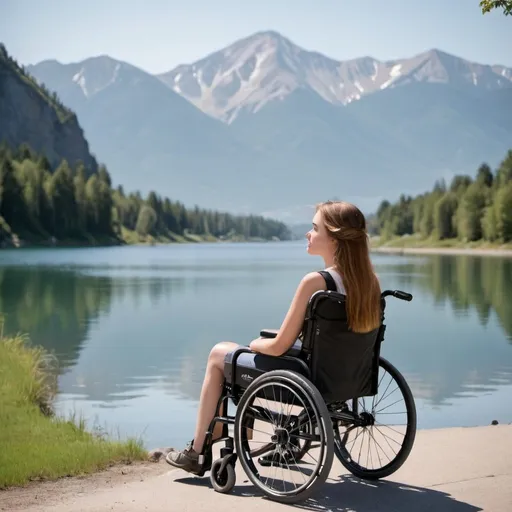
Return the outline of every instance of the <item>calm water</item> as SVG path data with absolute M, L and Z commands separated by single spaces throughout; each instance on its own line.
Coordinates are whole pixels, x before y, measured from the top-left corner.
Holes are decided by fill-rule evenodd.
M 191 438 L 206 359 L 212 344 L 225 339 L 245 344 L 258 335 L 261 327 L 279 327 L 299 280 L 308 271 L 321 268 L 322 260 L 306 255 L 303 242 L 271 244 L 227 244 L 81 249 L 5 250 L 0 252 L 0 312 L 6 316 L 5 333 L 27 332 L 32 341 L 54 351 L 60 360 L 58 410 L 64 414 L 80 412 L 93 424 L 130 435 L 142 435 L 148 448 L 165 445 L 180 445 Z M 416 396 L 419 428 L 484 425 L 496 419 L 501 423 L 512 422 L 512 259 L 459 256 L 410 257 L 374 254 L 373 260 L 384 288 L 399 288 L 415 294 L 412 303 L 388 300 L 386 337 L 382 352 L 404 373 Z

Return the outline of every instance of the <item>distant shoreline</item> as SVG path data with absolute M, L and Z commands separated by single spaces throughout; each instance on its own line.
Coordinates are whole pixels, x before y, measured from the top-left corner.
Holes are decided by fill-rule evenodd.
M 199 235 L 188 234 L 178 236 L 174 239 L 151 238 L 145 241 L 131 238 L 119 238 L 109 237 L 84 239 L 46 240 L 14 239 L 16 240 L 3 240 L 0 244 L 0 250 L 5 249 L 40 248 L 98 248 L 132 246 L 145 246 L 149 247 L 154 246 L 191 244 L 218 243 L 252 243 L 256 242 L 265 243 L 273 243 L 281 241 L 256 237 L 245 238 L 241 236 L 237 236 L 226 238 L 218 238 Z
M 486 248 L 471 248 L 449 247 L 395 247 L 377 246 L 375 247 L 371 247 L 370 251 L 374 253 L 389 254 L 399 254 L 404 255 L 408 254 L 427 255 L 464 255 L 485 256 L 512 257 L 512 249 Z

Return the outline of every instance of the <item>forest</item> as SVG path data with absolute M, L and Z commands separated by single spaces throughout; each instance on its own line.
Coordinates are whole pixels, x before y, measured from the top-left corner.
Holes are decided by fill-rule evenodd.
M 407 235 L 417 235 L 423 239 L 442 240 L 455 239 L 465 242 L 485 241 L 506 243 L 512 241 L 512 150 L 509 151 L 494 173 L 488 164 L 484 163 L 478 168 L 475 175 L 455 175 L 448 186 L 443 179 L 435 183 L 432 190 L 414 197 L 401 195 L 397 202 L 382 201 L 371 223 L 371 233 L 380 236 L 383 241 L 396 237 Z
M 138 192 L 126 194 L 122 186 L 113 189 L 111 178 L 105 166 L 100 165 L 97 172 L 90 172 L 80 163 L 72 167 L 64 159 L 56 169 L 52 169 L 46 157 L 34 152 L 25 143 L 13 151 L 4 144 L 0 148 L 0 246 L 15 237 L 31 243 L 59 242 L 96 243 L 115 242 L 207 240 L 222 239 L 273 239 L 286 240 L 291 236 L 285 224 L 274 220 L 252 215 L 238 215 L 186 206 L 178 201 L 162 197 L 152 190 L 145 198 Z

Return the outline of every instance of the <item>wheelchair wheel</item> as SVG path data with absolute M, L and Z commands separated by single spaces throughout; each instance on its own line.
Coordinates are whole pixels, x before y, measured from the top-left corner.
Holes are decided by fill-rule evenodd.
M 281 503 L 295 503 L 306 499 L 314 493 L 326 480 L 332 465 L 334 436 L 330 416 L 324 401 L 318 390 L 309 380 L 294 372 L 287 370 L 275 370 L 264 373 L 254 380 L 244 392 L 237 407 L 234 429 L 234 439 L 237 454 L 243 468 L 252 483 L 268 497 Z M 302 461 L 296 459 L 293 447 L 303 441 L 307 451 L 301 450 Z M 269 464 L 260 464 L 258 456 L 265 452 Z M 316 447 L 311 449 L 311 442 L 315 442 Z
M 222 493 L 229 493 L 232 489 L 236 482 L 236 476 L 235 469 L 233 464 L 228 462 L 225 466 L 223 470 L 220 470 L 224 459 L 217 459 L 212 465 L 210 475 L 210 480 L 215 491 Z
M 375 480 L 389 476 L 401 467 L 409 455 L 415 440 L 417 416 L 413 395 L 405 379 L 395 367 L 381 356 L 379 363 L 379 383 L 377 395 L 352 400 L 352 412 L 364 421 L 363 426 L 334 424 L 334 447 L 336 455 L 345 468 L 356 476 L 368 480 Z M 340 427 L 346 429 L 340 432 Z

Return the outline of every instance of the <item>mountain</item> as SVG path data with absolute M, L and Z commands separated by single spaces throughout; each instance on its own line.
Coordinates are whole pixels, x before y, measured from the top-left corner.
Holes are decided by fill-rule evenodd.
M 501 66 L 488 66 L 469 62 L 436 49 L 405 59 L 383 62 L 370 57 L 365 57 L 342 62 L 331 59 L 318 53 L 304 50 L 276 32 L 261 32 L 241 40 L 194 63 L 181 66 L 158 76 L 164 83 L 205 112 L 230 123 L 244 110 L 255 113 L 270 102 L 283 99 L 298 89 L 305 89 L 313 92 L 329 103 L 336 105 L 345 105 L 381 90 L 416 83 L 441 83 L 459 87 L 470 87 L 490 91 L 512 86 L 512 69 Z
M 298 198 L 305 193 L 312 174 L 318 169 L 315 187 L 323 187 L 322 181 L 332 184 L 337 196 L 350 197 L 365 204 L 375 203 L 382 196 L 397 196 L 399 191 L 411 193 L 430 188 L 432 181 L 443 176 L 448 179 L 456 173 L 472 173 L 483 160 L 495 165 L 510 146 L 512 139 L 512 68 L 474 63 L 435 49 L 407 58 L 383 62 L 368 56 L 343 62 L 301 48 L 275 31 L 254 34 L 191 64 L 183 65 L 159 76 L 160 80 L 206 113 L 227 123 L 241 140 L 250 141 L 262 151 L 272 155 L 273 162 L 294 160 L 294 183 Z
M 51 165 L 55 167 L 65 158 L 71 166 L 81 160 L 90 172 L 97 170 L 97 162 L 90 152 L 89 147 L 76 116 L 73 111 L 66 107 L 48 92 L 37 84 L 8 54 L 4 46 L 0 44 L 0 143 L 5 142 L 11 147 L 17 147 L 23 143 L 28 143 L 31 148 L 38 153 L 45 153 Z
M 449 179 L 456 173 L 472 174 L 484 160 L 494 167 L 510 147 L 512 139 L 512 69 L 504 67 L 475 64 L 435 49 L 409 58 L 384 62 L 368 57 L 342 62 L 301 48 L 276 32 L 260 32 L 215 52 L 194 63 L 180 66 L 164 75 L 153 76 L 129 64 L 104 56 L 69 65 L 48 60 L 27 69 L 76 111 L 93 150 L 106 162 L 114 180 L 145 192 L 151 188 L 187 203 L 240 212 L 264 213 L 293 222 L 309 221 L 312 204 L 335 196 L 356 202 L 366 211 L 373 211 L 383 197 L 393 200 L 401 193 L 416 194 L 431 188 L 432 182 L 439 178 Z
M 222 169 L 224 179 L 238 179 L 239 169 L 245 159 L 250 158 L 251 150 L 235 139 L 225 124 L 206 115 L 176 93 L 172 92 L 157 78 L 130 64 L 115 60 L 107 56 L 101 56 L 88 59 L 80 63 L 62 64 L 54 60 L 45 61 L 27 68 L 39 81 L 57 93 L 62 102 L 73 107 L 84 127 L 85 134 L 96 154 L 101 155 L 117 183 L 122 183 L 127 190 L 136 189 L 146 192 L 153 188 L 191 203 L 197 200 L 200 205 L 203 198 L 215 195 L 218 184 L 215 169 Z

